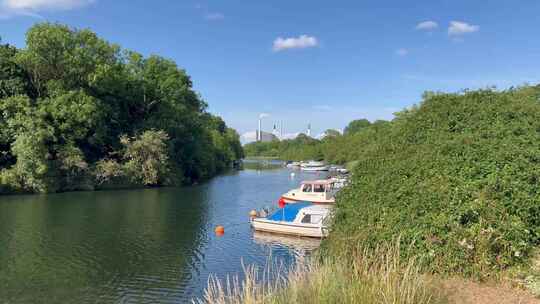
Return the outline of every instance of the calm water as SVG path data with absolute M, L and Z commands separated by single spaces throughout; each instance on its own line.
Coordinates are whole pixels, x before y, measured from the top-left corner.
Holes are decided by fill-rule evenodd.
M 290 171 L 283 169 L 262 170 L 258 164 L 247 164 L 245 170 L 218 177 L 207 183 L 196 187 L 74 193 L 34 196 L 14 196 L 0 197 L 0 303 L 187 303 L 194 297 L 201 296 L 210 274 L 221 277 L 242 272 L 242 263 L 266 265 L 269 256 L 290 264 L 318 244 L 304 240 L 275 237 L 265 234 L 254 234 L 249 225 L 248 213 L 252 209 L 275 204 L 280 194 L 296 186 L 304 179 L 316 179 L 322 176 L 296 173 L 296 178 L 290 178 Z M 224 225 L 227 233 L 222 237 L 214 236 L 215 225 Z

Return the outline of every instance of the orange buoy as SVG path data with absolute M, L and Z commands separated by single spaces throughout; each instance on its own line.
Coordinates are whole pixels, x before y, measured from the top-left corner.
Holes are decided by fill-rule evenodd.
M 216 235 L 220 236 L 224 235 L 225 230 L 223 226 L 220 225 L 216 227 L 215 230 Z
M 257 217 L 258 214 L 256 210 L 251 210 L 249 214 L 251 218 Z

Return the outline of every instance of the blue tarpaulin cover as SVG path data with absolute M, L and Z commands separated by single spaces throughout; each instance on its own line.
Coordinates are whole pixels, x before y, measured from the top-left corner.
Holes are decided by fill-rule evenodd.
M 298 202 L 300 203 L 289 204 L 285 205 L 285 207 L 276 211 L 276 212 L 266 218 L 269 219 L 267 220 L 293 222 L 301 208 L 307 207 L 312 205 L 312 203 L 308 202 Z

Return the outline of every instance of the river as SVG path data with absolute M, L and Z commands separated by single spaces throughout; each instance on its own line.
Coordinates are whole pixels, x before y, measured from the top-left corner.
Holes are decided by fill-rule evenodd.
M 192 298 L 201 296 L 211 274 L 219 278 L 242 273 L 242 264 L 266 265 L 271 258 L 289 265 L 318 245 L 310 241 L 254 233 L 250 228 L 248 215 L 250 210 L 276 204 L 279 195 L 297 186 L 302 179 L 317 179 L 325 176 L 297 172 L 295 177 L 290 176 L 290 171 L 277 165 L 263 166 L 258 163 L 247 163 L 244 170 L 227 173 L 200 185 L 191 187 L 69 193 L 46 195 L 0 197 L 0 303 L 189 303 Z M 225 234 L 220 237 L 214 234 L 215 225 L 225 226 Z

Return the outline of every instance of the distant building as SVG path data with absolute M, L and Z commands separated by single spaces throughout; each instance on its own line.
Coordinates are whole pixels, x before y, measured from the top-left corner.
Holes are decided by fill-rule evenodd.
M 252 132 L 247 132 L 241 135 L 241 142 L 244 144 L 257 141 L 258 135 L 258 131 L 250 131 Z M 270 142 L 274 140 L 278 140 L 277 136 L 274 135 L 274 134 L 262 131 L 261 133 L 262 137 L 262 142 Z
M 281 138 L 281 133 L 282 132 L 278 131 L 276 124 L 274 124 L 273 131 L 272 130 L 272 135 L 274 135 L 277 139 Z

